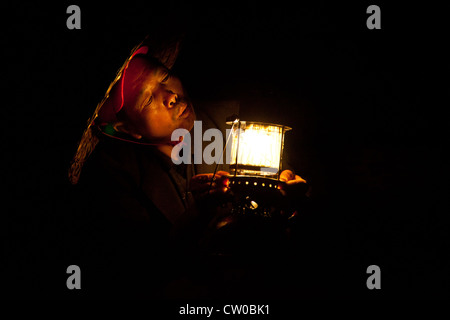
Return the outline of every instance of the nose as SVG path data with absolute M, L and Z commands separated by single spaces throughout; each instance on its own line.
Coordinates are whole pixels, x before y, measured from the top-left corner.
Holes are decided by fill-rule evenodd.
M 168 91 L 164 100 L 164 105 L 168 108 L 173 108 L 177 102 L 178 97 L 176 96 L 178 95 L 170 91 Z

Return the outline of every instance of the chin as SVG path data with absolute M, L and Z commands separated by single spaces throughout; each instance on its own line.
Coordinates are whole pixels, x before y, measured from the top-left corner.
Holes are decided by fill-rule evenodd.
M 194 123 L 195 117 L 189 124 L 187 128 L 185 128 L 189 131 L 191 131 L 192 130 L 194 126 Z

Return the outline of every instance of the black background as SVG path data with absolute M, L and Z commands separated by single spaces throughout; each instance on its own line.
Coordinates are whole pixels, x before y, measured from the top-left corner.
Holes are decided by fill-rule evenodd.
M 46 285 L 50 272 L 61 272 L 62 289 L 65 285 L 65 271 L 55 267 L 54 235 L 68 182 L 66 178 L 67 169 L 87 120 L 131 49 L 150 32 L 185 32 L 185 38 L 175 69 L 184 82 L 193 100 L 240 100 L 241 118 L 285 124 L 294 128 L 286 137 L 285 151 L 294 169 L 310 182 L 315 215 L 305 219 L 304 247 L 317 259 L 288 263 L 285 268 L 296 272 L 298 264 L 308 264 L 336 281 L 329 285 L 344 297 L 387 298 L 448 297 L 448 222 L 447 167 L 442 154 L 448 145 L 446 134 L 449 62 L 445 46 L 448 34 L 443 12 L 448 11 L 448 6 L 359 2 L 353 5 L 321 2 L 247 2 L 193 5 L 171 1 L 155 4 L 148 2 L 114 2 L 94 5 L 78 1 L 81 11 L 81 30 L 67 30 L 66 25 L 68 2 L 59 4 L 21 3 L 5 6 L 3 33 L 6 37 L 5 47 L 2 122 L 2 194 L 7 278 L 11 284 L 3 288 L 6 296 L 40 297 L 54 294 L 53 287 Z M 382 272 L 382 290 L 372 292 L 366 288 L 366 267 L 379 264 Z M 381 7 L 381 30 L 368 30 L 366 7 L 375 3 Z

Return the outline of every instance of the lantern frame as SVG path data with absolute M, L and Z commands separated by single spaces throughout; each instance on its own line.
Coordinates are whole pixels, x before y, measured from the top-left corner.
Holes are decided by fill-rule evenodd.
M 234 157 L 231 156 L 229 186 L 235 197 L 233 208 L 234 212 L 239 214 L 254 213 L 266 217 L 271 217 L 275 211 L 274 206 L 283 201 L 280 189 L 285 182 L 279 180 L 280 174 L 282 170 L 282 163 L 284 147 L 284 134 L 293 128 L 284 125 L 254 121 L 242 121 L 237 119 L 234 121 L 228 121 L 225 123 L 232 126 L 232 131 L 229 135 L 233 135 L 233 128 L 236 126 L 237 143 Z M 259 166 L 239 163 L 239 152 L 242 152 L 241 139 L 241 134 L 244 134 L 249 125 L 255 125 L 264 128 L 274 127 L 279 128 L 280 140 L 277 172 L 271 172 L 275 168 L 266 168 Z M 231 150 L 233 149 L 234 145 L 232 145 Z

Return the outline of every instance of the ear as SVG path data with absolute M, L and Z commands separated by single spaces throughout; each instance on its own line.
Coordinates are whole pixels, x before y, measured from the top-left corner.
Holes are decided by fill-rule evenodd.
M 129 129 L 127 125 L 123 122 L 116 122 L 114 125 L 114 129 L 119 132 L 122 132 L 127 134 L 138 140 L 141 139 L 142 139 L 142 135 L 141 135 L 137 133 L 133 130 Z

